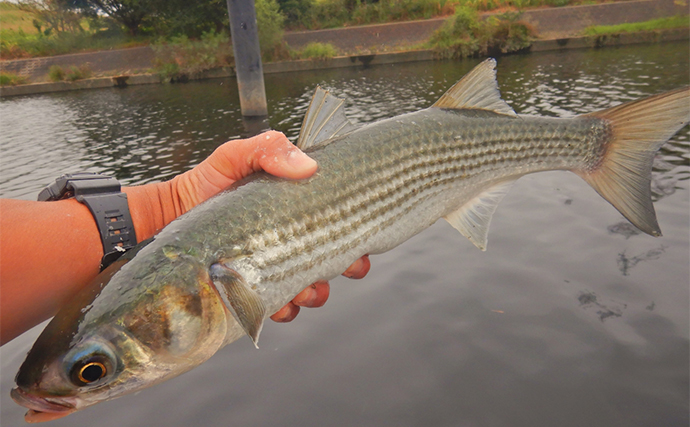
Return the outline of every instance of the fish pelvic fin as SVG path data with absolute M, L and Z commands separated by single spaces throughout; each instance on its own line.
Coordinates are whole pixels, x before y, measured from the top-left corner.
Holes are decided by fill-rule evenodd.
M 344 100 L 338 98 L 332 95 L 321 87 L 317 87 L 315 91 L 303 121 L 298 139 L 297 146 L 303 150 L 327 140 L 353 131 L 356 127 L 347 118 L 344 111 Z
M 252 340 L 258 350 L 258 340 L 266 315 L 266 309 L 264 304 L 259 296 L 236 271 L 226 267 L 220 263 L 216 263 L 211 266 L 209 270 L 209 275 L 225 306 L 246 333 Z
M 494 58 L 489 58 L 478 65 L 454 85 L 432 105 L 433 107 L 451 109 L 483 109 L 506 115 L 517 116 L 514 111 L 501 97 L 496 78 L 496 62 Z
M 482 251 L 486 250 L 488 239 L 488 231 L 492 217 L 499 204 L 511 188 L 515 180 L 509 180 L 494 185 L 482 192 L 458 209 L 444 217 L 450 224 L 473 243 L 477 247 Z
M 677 132 L 690 121 L 690 87 L 682 88 L 585 115 L 605 120 L 611 126 L 611 138 L 597 166 L 588 170 L 580 170 L 574 171 L 580 176 L 634 225 L 642 231 L 653 236 L 661 235 L 651 197 L 651 173 L 654 156 L 658 149 Z

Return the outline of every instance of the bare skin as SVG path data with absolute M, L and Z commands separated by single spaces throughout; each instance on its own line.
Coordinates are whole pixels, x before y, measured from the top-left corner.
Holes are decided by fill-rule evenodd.
M 98 274 L 103 251 L 96 225 L 87 207 L 73 199 L 50 202 L 40 202 L 6 199 L 0 199 L 0 341 L 2 345 L 39 323 L 55 315 L 58 309 Z M 271 131 L 248 139 L 231 141 L 221 146 L 198 166 L 166 182 L 123 188 L 128 197 L 128 202 L 138 241 L 143 241 L 153 236 L 174 219 L 237 181 L 259 170 L 281 177 L 292 179 L 308 178 L 317 170 L 317 163 L 291 144 L 282 133 Z M 270 318 L 277 322 L 288 322 L 294 319 L 301 307 L 322 307 L 330 294 L 329 282 L 318 282 L 308 287 Z M 353 263 L 343 275 L 347 277 L 360 278 L 365 276 L 371 266 L 366 256 Z

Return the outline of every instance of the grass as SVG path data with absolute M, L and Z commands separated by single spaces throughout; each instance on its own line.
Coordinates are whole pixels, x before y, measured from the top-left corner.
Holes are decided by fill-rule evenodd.
M 315 0 L 311 7 L 296 20 L 287 22 L 287 27 L 294 30 L 303 29 L 316 29 L 389 22 L 423 19 L 453 15 L 456 10 L 461 7 L 469 7 L 479 11 L 505 10 L 512 11 L 535 7 L 556 7 L 560 6 L 598 3 L 602 3 L 607 0 L 380 0 L 376 1 L 366 0 Z
M 19 9 L 16 4 L 2 1 L 4 2 L 0 2 L 0 28 L 3 30 L 18 31 L 31 32 L 35 32 L 36 30 L 33 24 L 33 20 L 37 18 L 34 15 Z
M 141 38 L 137 39 L 127 36 L 113 25 L 109 25 L 105 17 L 97 21 L 83 19 L 81 25 L 84 31 L 71 33 L 39 32 L 34 22 L 38 18 L 33 14 L 22 10 L 15 4 L 0 0 L 0 56 L 4 59 L 12 59 L 48 56 L 87 51 L 93 51 L 117 48 L 131 47 L 149 43 L 149 39 Z
M 322 60 L 334 57 L 338 55 L 337 49 L 333 45 L 329 43 L 325 43 L 311 42 L 295 54 L 296 58 L 303 59 Z
M 2 29 L 0 33 L 0 55 L 4 59 L 13 59 L 49 56 L 80 52 L 102 50 L 131 47 L 148 44 L 148 40 L 142 38 L 138 39 L 127 37 L 122 34 L 110 34 L 96 35 L 85 33 L 68 33 L 46 36 L 36 32 L 28 34 L 22 31 L 14 31 Z
M 28 78 L 12 73 L 4 72 L 0 72 L 0 86 L 11 86 L 24 84 L 28 83 Z
M 672 17 L 662 18 L 636 23 L 630 23 L 607 26 L 592 26 L 583 30 L 583 34 L 593 36 L 613 34 L 628 33 L 646 31 L 651 31 L 664 29 L 685 28 L 690 27 L 690 15 L 678 15 Z
M 66 70 L 60 66 L 54 65 L 50 67 L 48 75 L 49 80 L 54 82 L 67 81 L 73 81 L 85 79 L 91 77 L 92 73 L 91 68 L 85 64 L 79 67 L 75 66 L 71 66 Z
M 224 32 L 219 33 L 209 32 L 203 34 L 200 40 L 191 40 L 185 36 L 177 36 L 165 41 L 160 41 L 152 46 L 155 53 L 154 68 L 163 81 L 171 82 L 184 81 L 196 78 L 203 72 L 212 69 L 232 65 L 234 60 L 228 34 Z

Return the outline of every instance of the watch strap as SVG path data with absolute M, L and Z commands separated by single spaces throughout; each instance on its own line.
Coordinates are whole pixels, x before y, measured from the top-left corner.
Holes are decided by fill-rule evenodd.
M 75 174 L 67 174 L 60 177 L 52 184 L 41 191 L 38 198 L 39 201 L 51 201 L 64 199 L 72 197 L 88 207 L 97 225 L 102 242 L 104 255 L 101 261 L 101 271 L 117 259 L 126 251 L 136 245 L 137 240 L 127 200 L 127 195 L 121 192 L 121 185 L 115 178 L 93 173 L 79 173 Z
M 89 208 L 96 222 L 101 238 L 104 254 L 101 264 L 101 271 L 109 265 L 116 260 L 125 252 L 136 245 L 136 236 L 128 206 L 127 196 L 124 192 L 114 193 L 79 195 L 74 197 Z

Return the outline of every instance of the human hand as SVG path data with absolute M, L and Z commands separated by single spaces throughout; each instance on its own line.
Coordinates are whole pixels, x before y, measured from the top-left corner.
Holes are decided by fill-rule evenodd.
M 191 170 L 174 178 L 170 182 L 173 198 L 177 197 L 177 202 L 172 201 L 178 216 L 211 197 L 224 190 L 235 182 L 255 172 L 263 170 L 275 176 L 292 179 L 304 179 L 312 175 L 317 170 L 317 164 L 288 140 L 281 132 L 270 131 L 247 139 L 230 141 L 220 146 L 203 162 Z M 294 319 L 300 311 L 300 307 L 320 307 L 324 305 L 330 293 L 330 287 L 327 281 L 320 281 L 309 286 L 270 318 L 277 322 L 288 322 Z M 371 268 L 368 256 L 364 256 L 353 263 L 343 275 L 353 278 L 363 278 Z
M 224 190 L 237 181 L 253 173 L 261 170 L 278 177 L 293 179 L 302 179 L 310 177 L 317 170 L 317 163 L 288 140 L 282 133 L 275 131 L 269 131 L 250 138 L 230 141 L 220 146 L 203 162 L 189 171 L 174 178 L 171 182 L 173 193 L 177 195 L 180 212 L 178 216 L 200 203 Z
M 300 307 L 320 307 L 324 305 L 330 293 L 330 284 L 326 281 L 319 281 L 309 286 L 302 291 L 291 301 L 270 317 L 273 320 L 280 323 L 292 321 L 300 311 Z M 368 272 L 370 268 L 370 262 L 367 254 L 354 262 L 343 274 L 343 276 L 355 279 L 363 278 Z

